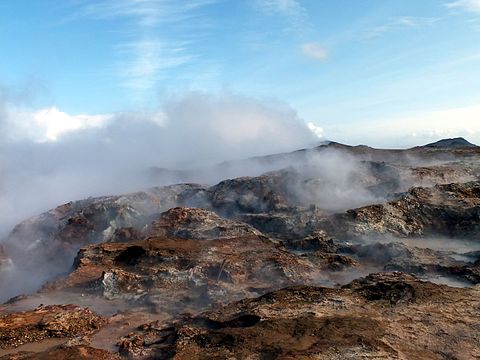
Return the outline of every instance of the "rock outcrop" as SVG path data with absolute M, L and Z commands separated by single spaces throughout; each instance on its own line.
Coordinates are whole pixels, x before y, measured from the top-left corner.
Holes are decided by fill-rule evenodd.
M 204 209 L 176 207 L 171 209 L 166 212 L 161 214 L 158 219 L 154 220 L 150 226 L 146 230 L 147 235 L 161 236 L 177 238 L 192 239 L 219 239 L 236 238 L 244 236 L 254 235 L 259 236 L 263 234 L 260 231 L 244 223 L 232 220 L 223 219 L 215 213 Z
M 190 307 L 194 309 L 214 303 L 224 303 L 231 300 L 257 295 L 271 289 L 293 284 L 308 281 L 314 273 L 314 265 L 306 259 L 299 258 L 279 245 L 264 237 L 251 235 L 236 238 L 201 240 L 177 239 L 151 237 L 145 240 L 129 243 L 112 243 L 93 245 L 82 249 L 76 259 L 74 271 L 66 278 L 47 285 L 43 291 L 55 289 L 78 289 L 85 293 L 98 294 L 108 299 L 123 299 L 139 304 L 148 304 L 156 308 L 176 312 Z
M 81 308 L 75 305 L 53 305 L 37 307 L 35 310 L 2 315 L 0 318 L 0 349 L 17 347 L 26 343 L 35 342 L 50 338 L 60 338 L 69 339 L 90 334 L 99 329 L 106 324 L 106 320 L 87 309 Z
M 416 359 L 475 358 L 480 351 L 480 340 L 478 336 L 479 313 L 475 310 L 479 305 L 479 289 L 460 290 L 420 281 L 412 276 L 400 273 L 380 273 L 355 281 L 341 289 L 332 289 L 306 286 L 285 288 L 254 299 L 248 299 L 233 303 L 218 310 L 180 319 L 165 328 L 155 323 L 147 324 L 119 341 L 120 351 L 127 355 L 152 359 L 201 359 L 254 358 L 260 354 L 263 358 L 282 359 L 357 359 L 361 358 Z
M 477 239 L 480 229 L 480 181 L 459 184 L 437 185 L 431 188 L 413 188 L 395 200 L 384 204 L 372 205 L 348 211 L 344 214 L 335 216 L 330 232 L 336 233 L 338 237 L 356 237 L 361 236 L 376 237 L 388 234 L 401 237 L 440 236 L 451 238 L 468 239 Z

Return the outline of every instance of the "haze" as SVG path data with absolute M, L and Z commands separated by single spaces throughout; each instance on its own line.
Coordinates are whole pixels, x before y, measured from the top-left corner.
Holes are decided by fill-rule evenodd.
M 0 3 L 0 75 L 0 232 L 3 236 L 20 220 L 67 201 L 84 197 L 132 191 L 152 184 L 145 180 L 144 172 L 153 167 L 176 169 L 198 168 L 224 161 L 293 150 L 316 145 L 326 140 L 383 147 L 408 147 L 444 137 L 463 136 L 474 142 L 480 143 L 480 6 L 477 0 L 340 1 L 256 0 L 237 1 L 205 0 L 176 1 L 166 0 L 71 1 L 61 2 L 24 0 Z M 260 169 L 246 168 L 243 175 L 257 175 Z

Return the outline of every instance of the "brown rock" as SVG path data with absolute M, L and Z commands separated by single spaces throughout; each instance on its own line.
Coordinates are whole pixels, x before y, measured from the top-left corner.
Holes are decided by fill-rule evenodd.
M 175 207 L 160 215 L 159 219 L 155 220 L 147 230 L 147 234 L 151 236 L 177 237 L 187 239 L 211 239 L 220 238 L 224 239 L 252 235 L 261 235 L 261 232 L 250 226 L 244 223 L 231 220 L 224 219 L 213 212 L 203 209 L 195 208 Z
M 163 329 L 153 326 L 142 327 L 136 333 L 126 337 L 118 344 L 124 354 L 140 354 L 150 359 L 204 359 L 255 358 L 259 353 L 268 358 L 283 359 L 329 359 L 364 358 L 407 359 L 475 358 L 480 351 L 480 340 L 478 336 L 479 315 L 476 309 L 480 305 L 478 289 L 455 289 L 423 282 L 413 277 L 399 273 L 386 274 L 375 274 L 340 289 L 333 289 L 310 287 L 290 287 L 253 299 L 242 300 L 215 311 L 204 313 L 194 317 L 186 317 Z
M 246 236 L 229 239 L 195 240 L 160 238 L 154 237 L 131 243 L 109 243 L 90 246 L 81 250 L 77 258 L 75 270 L 66 278 L 50 284 L 45 290 L 60 289 L 80 289 L 86 292 L 100 293 L 105 297 L 112 299 L 120 298 L 138 302 L 147 302 L 172 310 L 187 306 L 201 307 L 214 302 L 224 303 L 230 300 L 265 292 L 266 290 L 306 281 L 316 272 L 315 266 L 309 260 L 301 258 L 289 252 L 283 247 L 262 236 Z
M 84 345 L 80 345 L 78 346 L 58 346 L 42 352 L 34 353 L 29 352 L 2 356 L 0 359 L 5 360 L 121 360 L 122 358 L 116 354 L 113 354 L 105 350 L 97 349 Z
M 6 348 L 17 347 L 25 343 L 36 342 L 49 338 L 69 338 L 87 335 L 99 329 L 106 323 L 105 319 L 93 313 L 87 309 L 81 308 L 75 305 L 52 305 L 39 307 L 35 310 L 10 314 L 3 314 L 0 318 L 0 348 Z

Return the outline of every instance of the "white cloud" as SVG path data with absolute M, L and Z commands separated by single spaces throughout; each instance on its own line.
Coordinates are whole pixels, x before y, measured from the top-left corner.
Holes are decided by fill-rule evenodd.
M 77 16 L 101 19 L 113 19 L 121 17 L 132 18 L 140 26 L 146 28 L 153 27 L 165 22 L 174 23 L 186 20 L 192 16 L 191 12 L 205 6 L 218 2 L 218 0 L 187 0 L 180 2 L 173 0 L 99 0 L 83 6 Z
M 363 37 L 368 38 L 375 38 L 390 32 L 402 30 L 406 29 L 419 28 L 430 26 L 432 26 L 440 20 L 440 18 L 430 17 L 401 16 L 390 19 L 388 22 L 381 25 L 376 26 L 366 30 L 363 34 Z
M 159 79 L 162 71 L 177 67 L 188 63 L 193 59 L 193 55 L 189 54 L 187 47 L 179 43 L 175 44 L 167 43 L 155 38 L 144 38 L 137 41 L 129 43 L 125 43 L 117 46 L 118 54 L 120 59 L 119 66 L 123 80 L 122 84 L 127 87 L 140 92 L 141 96 L 143 91 L 153 88 Z
M 24 108 L 0 101 L 0 182 L 0 234 L 8 227 L 28 216 L 67 201 L 84 197 L 134 191 L 153 185 L 144 173 L 152 166 L 172 168 L 194 168 L 221 161 L 295 150 L 316 143 L 316 138 L 294 111 L 285 104 L 271 101 L 262 101 L 229 93 L 210 95 L 203 93 L 189 93 L 169 99 L 157 112 L 122 113 L 113 115 L 70 115 L 55 108 L 30 111 Z M 244 175 L 248 175 L 253 169 L 246 168 Z
M 395 24 L 399 26 L 410 27 L 417 27 L 429 24 L 431 24 L 437 21 L 437 19 L 436 18 L 424 17 L 402 16 L 397 18 L 393 21 L 393 24 Z
M 319 44 L 317 43 L 306 43 L 301 46 L 302 53 L 307 57 L 311 58 L 315 60 L 323 61 L 327 59 L 328 55 L 329 55 L 327 50 Z
M 70 115 L 54 107 L 45 108 L 33 111 L 21 108 L 9 106 L 4 106 L 3 119 L 4 132 L 3 137 L 10 141 L 21 141 L 48 142 L 55 141 L 62 136 L 75 131 L 92 128 L 98 128 L 106 126 L 113 116 L 108 114 L 98 115 L 88 115 L 84 114 L 76 115 Z
M 104 154 L 95 155 L 115 158 L 119 153 L 129 152 L 130 157 L 138 156 L 146 163 L 173 166 L 212 162 L 295 149 L 313 141 L 314 137 L 312 133 L 292 109 L 283 103 L 272 101 L 262 101 L 226 92 L 214 95 L 198 92 L 194 92 L 171 98 L 163 104 L 162 108 L 154 112 L 143 112 L 93 115 L 71 115 L 53 107 L 33 111 L 7 105 L 3 122 L 3 135 L 7 135 L 7 142 L 11 143 L 44 142 L 55 143 L 58 148 L 76 143 L 82 148 L 86 144 L 109 144 L 117 149 L 110 154 L 111 149 L 106 149 Z M 42 144 L 38 144 L 38 148 L 42 149 Z
M 36 111 L 33 115 L 33 124 L 38 127 L 37 140 L 40 141 L 54 141 L 66 133 L 83 129 L 106 126 L 108 120 L 112 119 L 112 115 L 79 115 L 73 116 L 61 111 L 55 107 L 43 109 Z
M 220 0 L 187 0 L 183 1 L 173 0 L 100 0 L 83 6 L 75 18 L 85 18 L 105 21 L 119 19 L 128 21 L 128 26 L 118 32 L 123 38 L 114 48 L 117 52 L 119 74 L 121 78 L 121 85 L 131 89 L 135 98 L 140 99 L 162 79 L 163 71 L 185 65 L 198 57 L 192 49 L 192 44 L 199 39 L 206 28 L 206 18 L 199 15 L 202 8 L 215 3 Z
M 452 8 L 460 8 L 473 12 L 480 13 L 480 0 L 458 0 L 456 1 L 450 2 L 446 4 L 447 7 Z
M 434 140 L 440 137 L 454 137 L 461 136 L 469 138 L 476 141 L 480 141 L 480 105 L 435 111 L 403 119 L 400 124 L 393 127 L 405 133 L 408 132 L 426 140 Z
M 336 127 L 337 141 L 344 141 L 353 144 L 365 144 L 373 146 L 386 147 L 407 147 L 420 145 L 435 141 L 443 138 L 464 137 L 468 140 L 480 145 L 480 105 L 473 105 L 471 106 L 440 110 L 400 116 L 373 121 L 368 121 Z M 330 133 L 327 128 L 327 134 Z
M 308 20 L 307 10 L 302 6 L 298 0 L 253 0 L 254 8 L 258 11 L 269 16 L 281 16 L 286 20 L 287 26 L 286 25 L 283 31 L 295 33 L 304 33 L 312 28 L 312 24 Z
M 228 93 L 213 96 L 202 93 L 192 93 L 172 100 L 162 108 L 166 118 L 165 137 L 167 142 L 171 142 L 173 148 L 180 148 L 176 152 L 179 156 L 178 161 L 184 163 L 190 161 L 219 161 L 229 158 L 241 158 L 254 155 L 283 151 L 300 147 L 315 140 L 313 135 L 293 109 L 282 103 L 257 100 Z M 183 150 L 183 144 L 187 144 L 192 151 L 186 154 Z M 182 143 L 178 143 L 178 139 L 182 139 Z
M 256 6 L 265 12 L 270 13 L 279 13 L 292 15 L 296 15 L 305 11 L 305 10 L 300 4 L 297 0 L 256 0 L 255 3 Z
M 322 138 L 324 133 L 324 129 L 323 128 L 318 126 L 311 122 L 310 121 L 307 125 L 308 129 L 319 138 Z

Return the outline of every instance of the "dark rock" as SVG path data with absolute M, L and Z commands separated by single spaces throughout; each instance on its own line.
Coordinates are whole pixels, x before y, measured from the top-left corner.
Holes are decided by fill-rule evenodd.
M 430 148 L 473 148 L 477 147 L 477 146 L 469 142 L 463 138 L 461 137 L 457 137 L 459 138 L 443 139 L 436 142 L 425 145 L 425 147 Z
M 337 246 L 332 238 L 329 238 L 326 234 L 322 232 L 318 232 L 302 239 L 291 240 L 287 241 L 287 245 L 290 249 L 300 251 L 319 251 L 327 253 L 335 253 L 337 250 Z

